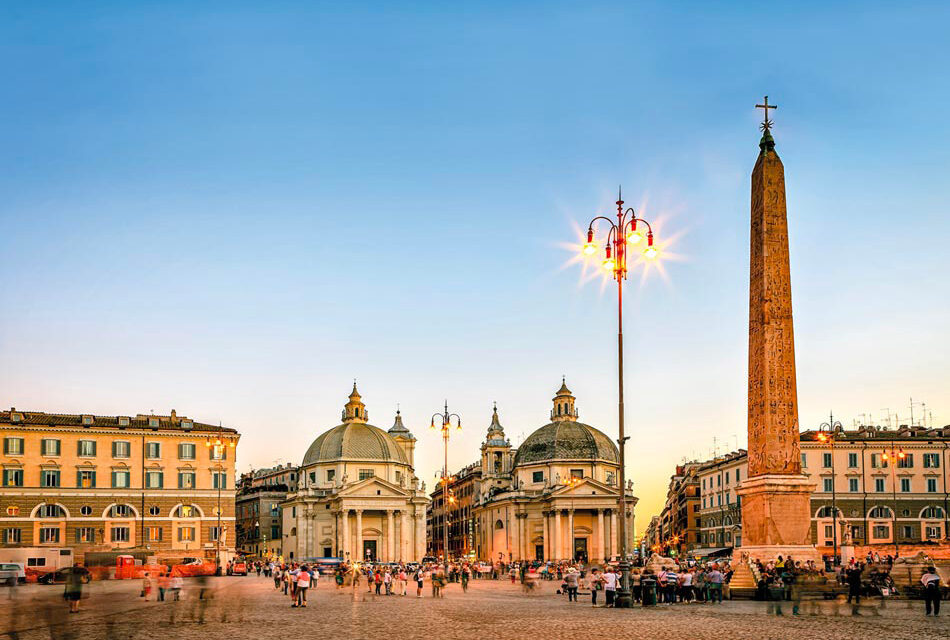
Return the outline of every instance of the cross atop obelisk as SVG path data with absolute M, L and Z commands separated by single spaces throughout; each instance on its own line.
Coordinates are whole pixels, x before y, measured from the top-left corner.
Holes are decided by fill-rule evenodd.
M 769 131 L 774 123 L 768 117 L 768 113 L 769 109 L 777 109 L 778 105 L 770 105 L 768 102 L 768 95 L 764 96 L 763 104 L 757 104 L 755 108 L 762 108 L 764 111 L 764 117 L 763 122 L 759 127 L 764 131 Z

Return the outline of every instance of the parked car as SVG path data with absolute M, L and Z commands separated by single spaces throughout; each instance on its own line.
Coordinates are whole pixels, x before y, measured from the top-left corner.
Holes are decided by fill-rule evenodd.
M 37 582 L 43 584 L 60 584 L 65 583 L 68 575 L 75 571 L 80 572 L 82 583 L 89 583 L 92 578 L 90 572 L 84 568 L 80 567 L 66 567 L 56 571 L 50 572 L 39 577 Z
M 25 583 L 26 579 L 24 564 L 18 563 L 0 563 L 0 584 L 4 584 L 10 586 L 14 586 L 19 583 Z
M 248 576 L 248 566 L 246 562 L 242 561 L 237 561 L 232 564 L 231 575 L 237 575 Z

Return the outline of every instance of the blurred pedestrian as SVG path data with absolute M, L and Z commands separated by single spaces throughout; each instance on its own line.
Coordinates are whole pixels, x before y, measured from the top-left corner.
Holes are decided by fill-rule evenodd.
M 82 566 L 79 562 L 76 562 L 71 569 L 66 575 L 64 598 L 69 604 L 69 613 L 78 613 L 79 609 L 80 600 L 82 596 L 83 583 L 88 572 Z
M 936 571 L 936 567 L 930 566 L 921 578 L 921 583 L 924 587 L 925 611 L 925 616 L 930 616 L 932 611 L 935 617 L 939 615 L 941 597 L 940 584 L 941 580 Z

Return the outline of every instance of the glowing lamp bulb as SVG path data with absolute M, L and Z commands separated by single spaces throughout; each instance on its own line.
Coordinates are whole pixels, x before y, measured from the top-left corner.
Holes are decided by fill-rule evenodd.
M 605 258 L 602 264 L 605 270 L 612 271 L 615 269 L 615 261 L 611 258 Z
M 626 240 L 628 245 L 636 245 L 643 241 L 644 237 L 640 231 L 633 228 L 627 233 Z
M 649 246 L 644 250 L 643 255 L 647 260 L 652 260 L 656 258 L 658 254 L 658 250 L 653 246 Z
M 583 253 L 586 255 L 592 255 L 596 253 L 597 249 L 596 245 L 592 242 L 587 242 L 583 247 Z

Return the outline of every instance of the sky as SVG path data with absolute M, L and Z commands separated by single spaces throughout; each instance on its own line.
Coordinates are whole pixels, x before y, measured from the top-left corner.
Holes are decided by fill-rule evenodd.
M 620 184 L 627 204 L 656 225 L 660 267 L 636 266 L 625 286 L 626 424 L 640 531 L 661 508 L 675 464 L 745 446 L 750 172 L 757 156 L 762 95 L 776 103 L 774 135 L 786 173 L 801 428 L 815 428 L 832 412 L 841 422 L 908 423 L 913 399 L 915 421 L 950 424 L 950 268 L 947 262 L 950 131 L 942 114 L 950 98 L 947 3 L 703 2 L 189 2 L 6 3 L 0 9 L 0 242 L 0 406 L 25 410 L 112 415 L 176 412 L 239 429 L 238 470 L 299 461 L 315 436 L 337 424 L 355 377 L 373 423 L 389 429 L 397 406 L 418 440 L 416 473 L 431 486 L 442 456 L 441 438 L 426 427 L 445 401 L 464 421 L 449 443 L 452 470 L 476 460 L 495 402 L 513 445 L 544 424 L 563 374 L 576 396 L 581 419 L 616 438 L 616 296 L 596 264 L 577 261 L 583 230 L 594 215 L 610 213 Z

